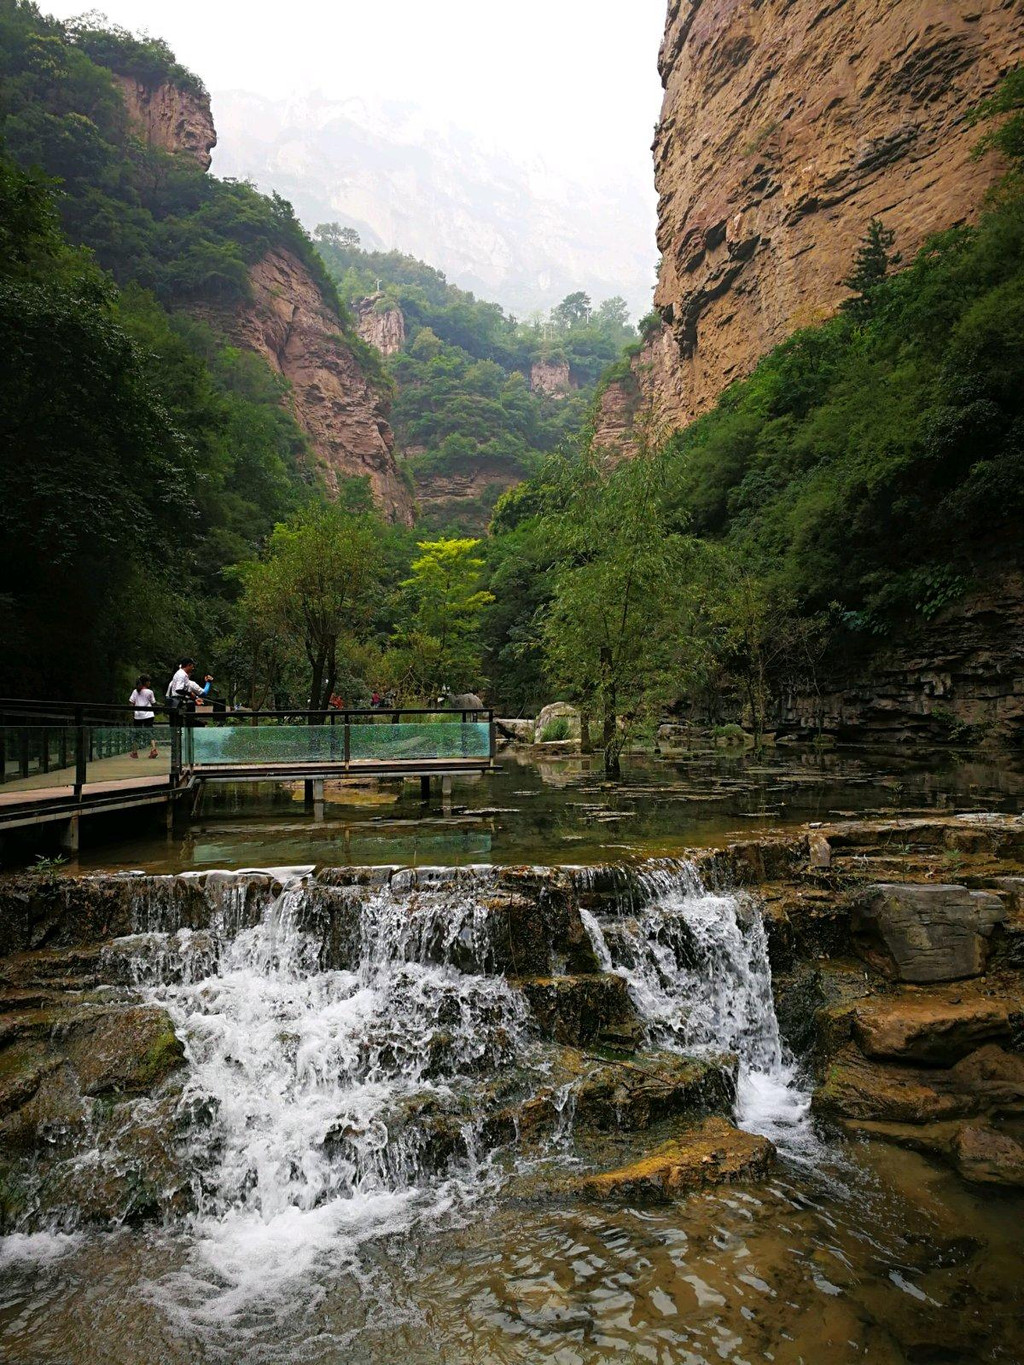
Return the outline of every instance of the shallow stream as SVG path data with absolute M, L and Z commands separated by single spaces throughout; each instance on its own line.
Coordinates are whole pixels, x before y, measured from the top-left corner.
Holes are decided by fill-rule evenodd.
M 841 1143 L 813 1128 L 803 1076 L 778 1037 L 763 925 L 755 903 L 703 887 L 690 867 L 663 855 L 734 830 L 876 808 L 1021 808 L 1019 777 L 959 766 L 943 774 L 816 755 L 761 764 L 710 756 L 699 769 L 637 768 L 620 791 L 568 766 L 552 775 L 512 766 L 487 786 L 457 787 L 452 804 L 477 808 L 465 826 L 417 810 L 403 793 L 378 823 L 368 803 L 339 824 L 314 827 L 291 807 L 245 797 L 210 810 L 192 841 L 105 848 L 94 863 L 163 869 L 276 865 L 276 886 L 252 917 L 236 876 L 214 879 L 217 912 L 204 932 L 183 927 L 173 899 L 139 901 L 137 933 L 112 945 L 142 993 L 169 1011 L 189 1059 L 181 1105 L 194 1117 L 186 1138 L 196 1211 L 152 1225 L 106 1232 L 54 1230 L 0 1240 L 0 1356 L 13 1362 L 451 1362 L 839 1362 L 1024 1362 L 1023 1197 L 972 1190 L 919 1155 L 882 1146 Z M 564 1086 L 562 1120 L 540 1149 L 488 1143 L 474 1099 L 483 1080 L 506 1073 L 524 1090 L 553 1083 L 551 1055 L 536 1042 L 521 998 L 496 967 L 487 919 L 492 889 L 488 866 L 357 881 L 337 893 L 353 902 L 356 932 L 328 952 L 314 912 L 317 880 L 310 867 L 282 867 L 299 848 L 306 864 L 557 862 L 626 861 L 634 867 L 620 905 L 582 917 L 600 966 L 623 977 L 653 1045 L 687 1054 L 729 1051 L 740 1057 L 735 1122 L 776 1141 L 780 1158 L 767 1181 L 715 1188 L 654 1208 L 583 1202 L 559 1191 L 587 1155 L 573 1143 L 572 1086 Z M 391 1121 L 426 1095 L 465 1117 L 445 1160 L 429 1159 L 423 1128 Z M 631 811 L 629 832 L 596 816 Z

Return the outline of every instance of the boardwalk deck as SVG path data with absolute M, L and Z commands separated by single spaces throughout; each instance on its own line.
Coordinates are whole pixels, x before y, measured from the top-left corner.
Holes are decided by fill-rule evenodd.
M 140 758 L 131 758 L 132 729 L 125 722 L 81 724 L 81 713 L 75 726 L 29 717 L 27 724 L 0 727 L 0 831 L 67 821 L 69 847 L 77 844 L 79 818 L 182 800 L 205 783 L 312 782 L 318 814 L 323 817 L 324 783 L 370 778 L 420 778 L 425 790 L 432 779 L 486 771 L 494 767 L 494 731 L 490 713 L 474 713 L 472 719 L 452 713 L 395 712 L 387 714 L 359 712 L 334 714 L 328 723 L 309 715 L 303 725 L 256 715 L 249 724 L 230 714 L 202 727 L 162 727 L 159 758 L 145 758 L 148 736 L 141 736 Z M 0 702 L 1 711 L 9 711 L 14 704 Z

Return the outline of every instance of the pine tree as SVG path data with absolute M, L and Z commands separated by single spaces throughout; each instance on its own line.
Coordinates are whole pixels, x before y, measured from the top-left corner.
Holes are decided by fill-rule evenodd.
M 891 269 L 901 262 L 901 254 L 892 250 L 896 236 L 893 230 L 885 228 L 881 220 L 872 219 L 856 253 L 853 273 L 841 282 L 854 294 L 842 304 L 844 310 L 863 320 L 871 315 L 878 286 L 883 282 Z

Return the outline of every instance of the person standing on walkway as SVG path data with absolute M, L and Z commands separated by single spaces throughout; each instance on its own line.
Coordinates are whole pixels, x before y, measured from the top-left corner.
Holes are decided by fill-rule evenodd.
M 134 707 L 132 746 L 130 757 L 138 760 L 138 734 L 140 730 L 150 732 L 150 751 L 147 758 L 154 759 L 159 756 L 154 732 L 156 699 L 151 687 L 151 677 L 147 674 L 141 674 L 128 700 L 130 705 Z
M 205 697 L 209 692 L 213 680 L 212 675 L 205 675 L 203 687 L 194 681 L 191 676 L 195 668 L 195 660 L 189 657 L 180 659 L 178 668 L 172 677 L 166 693 L 168 705 L 172 711 L 185 712 L 191 711 L 195 705 L 202 705 Z

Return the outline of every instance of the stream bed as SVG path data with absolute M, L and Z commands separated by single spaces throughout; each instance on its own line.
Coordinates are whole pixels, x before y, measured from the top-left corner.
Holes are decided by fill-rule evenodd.
M 445 866 L 395 869 L 423 829 L 347 834 L 353 855 L 376 838 L 390 868 L 310 856 L 346 835 L 283 819 L 281 803 L 215 810 L 191 841 L 101 850 L 96 867 L 134 866 L 165 875 L 100 877 L 104 894 L 129 908 L 96 951 L 105 990 L 171 1019 L 185 1063 L 128 1109 L 95 1101 L 83 1126 L 37 1123 L 46 1141 L 22 1168 L 24 1223 L 0 1241 L 0 1356 L 12 1362 L 373 1362 L 788 1362 L 1024 1362 L 1024 1282 L 1020 1279 L 1024 1193 L 971 1186 L 917 1151 L 844 1139 L 811 1118 L 809 1073 L 779 1035 L 765 925 L 757 895 L 707 883 L 694 864 L 665 854 L 683 843 L 678 811 L 708 798 L 694 843 L 714 843 L 722 820 L 733 830 L 874 809 L 886 803 L 945 810 L 969 804 L 1020 810 L 1018 777 L 959 767 L 941 779 L 895 767 L 873 772 L 830 756 L 795 762 L 728 765 L 715 755 L 689 781 L 665 768 L 634 771 L 625 790 L 593 792 L 593 774 L 564 768 L 554 780 L 519 767 L 492 780 L 488 804 L 545 802 L 543 817 L 491 826 L 488 858 L 470 858 L 482 831 L 448 830 Z M 770 1168 L 671 1198 L 593 1197 L 592 1171 L 629 1168 L 684 1124 L 726 1123 L 726 1115 L 749 1151 L 776 1151 Z M 535 1003 L 555 985 L 583 980 L 608 986 L 574 1015 L 569 1043 Z M 502 870 L 492 865 L 551 843 L 554 828 L 580 847 L 572 868 Z M 577 807 L 632 805 L 641 831 L 620 848 Z M 685 1098 L 637 1116 L 632 1071 Z M 121 1214 L 96 1225 L 78 1215 L 96 1199 L 113 1199 Z M 620 1078 L 615 1122 L 607 1121 L 607 1074 Z M 623 999 L 643 1040 L 624 1043 Z M 159 1136 L 139 1156 L 135 1134 L 148 1126 Z

